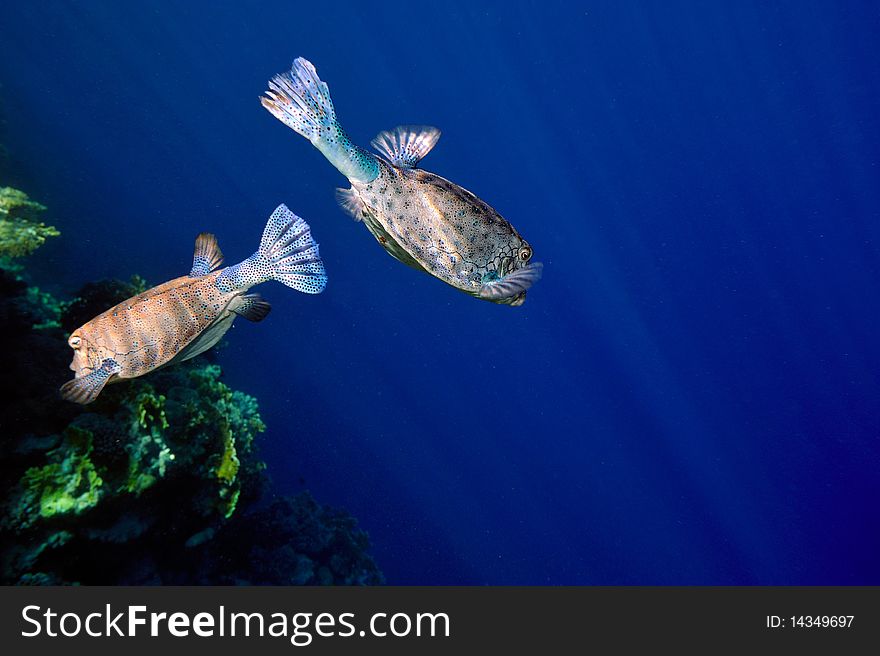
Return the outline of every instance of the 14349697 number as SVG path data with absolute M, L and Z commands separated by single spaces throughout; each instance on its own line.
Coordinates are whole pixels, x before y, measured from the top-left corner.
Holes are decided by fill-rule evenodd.
M 831 615 L 833 616 L 822 615 L 808 616 L 790 616 L 790 626 L 801 628 L 848 628 L 852 626 L 854 615 Z

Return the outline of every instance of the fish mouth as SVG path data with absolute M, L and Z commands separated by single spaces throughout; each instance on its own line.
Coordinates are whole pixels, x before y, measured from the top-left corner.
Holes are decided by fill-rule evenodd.
M 73 357 L 69 368 L 76 374 L 76 379 L 90 373 L 98 367 L 100 363 L 98 355 L 95 349 L 84 342 L 81 347 L 74 350 Z
M 498 277 L 496 273 L 494 277 L 486 275 L 479 290 L 479 297 L 492 302 L 517 306 L 524 304 L 527 290 L 540 279 L 544 265 L 539 262 L 534 262 Z

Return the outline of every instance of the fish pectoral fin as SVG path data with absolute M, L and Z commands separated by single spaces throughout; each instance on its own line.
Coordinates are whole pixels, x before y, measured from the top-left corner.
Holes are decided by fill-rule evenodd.
M 121 372 L 122 368 L 114 359 L 105 359 L 100 367 L 85 376 L 67 382 L 60 389 L 61 397 L 65 400 L 84 405 L 88 404 L 95 400 L 112 376 Z
M 356 193 L 353 188 L 346 189 L 336 188 L 336 199 L 341 208 L 352 217 L 355 221 L 361 221 L 366 210 L 366 206 L 360 197 Z
M 252 322 L 259 322 L 266 318 L 271 310 L 271 305 L 258 294 L 247 294 L 239 297 L 241 303 L 232 309 L 232 311 L 248 320 Z
M 190 277 L 199 277 L 207 275 L 221 265 L 223 261 L 223 255 L 220 249 L 216 238 L 213 234 L 207 233 L 200 233 L 196 238 L 192 270 L 188 273 Z
M 395 166 L 403 168 L 414 168 L 435 146 L 441 133 L 438 128 L 430 126 L 406 125 L 397 127 L 392 130 L 380 132 L 371 142 L 372 146 Z
M 494 280 L 483 283 L 480 288 L 479 293 L 480 298 L 495 302 L 503 302 L 503 300 L 515 297 L 529 289 L 532 285 L 540 279 L 542 273 L 543 263 L 535 262 Z

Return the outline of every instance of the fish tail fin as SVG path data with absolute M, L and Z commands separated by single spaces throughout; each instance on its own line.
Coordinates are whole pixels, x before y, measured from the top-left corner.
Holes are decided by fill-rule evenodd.
M 329 92 L 328 85 L 319 78 L 313 65 L 308 61 L 300 57 L 294 61 L 290 71 L 273 76 L 268 84 L 269 88 L 260 99 L 262 105 L 280 121 L 313 143 L 323 138 L 322 131 L 336 122 L 335 110 Z
M 290 71 L 276 75 L 268 83 L 269 88 L 260 99 L 261 104 L 277 119 L 309 140 L 340 172 L 351 180 L 370 182 L 379 175 L 379 166 L 376 158 L 368 152 L 353 144 L 338 122 L 327 84 L 319 78 L 313 64 L 300 56 L 293 63 Z
M 282 204 L 270 216 L 264 230 L 258 251 L 241 263 L 227 268 L 218 278 L 217 285 L 222 291 L 245 290 L 256 285 L 273 279 L 303 293 L 314 294 L 322 292 L 326 286 L 327 278 L 318 247 L 311 234 L 309 225 Z
M 282 203 L 271 215 L 264 230 L 258 254 L 268 265 L 270 278 L 304 293 L 316 294 L 322 292 L 326 286 L 327 278 L 323 264 L 319 254 L 319 248 L 311 234 L 309 225 Z

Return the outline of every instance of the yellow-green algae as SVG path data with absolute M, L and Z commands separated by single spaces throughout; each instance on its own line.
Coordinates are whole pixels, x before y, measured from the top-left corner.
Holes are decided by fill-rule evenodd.
M 50 237 L 60 236 L 60 232 L 55 227 L 47 225 L 37 218 L 47 209 L 44 205 L 30 199 L 25 192 L 10 187 L 1 187 L 0 192 L 0 258 L 16 258 L 28 255 L 41 246 Z
M 91 434 L 72 426 L 66 430 L 62 444 L 47 453 L 48 463 L 40 467 L 32 467 L 27 470 L 22 480 L 22 496 L 18 506 L 20 513 L 20 521 L 25 525 L 33 524 L 37 517 L 50 518 L 56 515 L 71 513 L 78 514 L 94 506 L 100 501 L 103 482 L 90 458 L 92 450 Z

